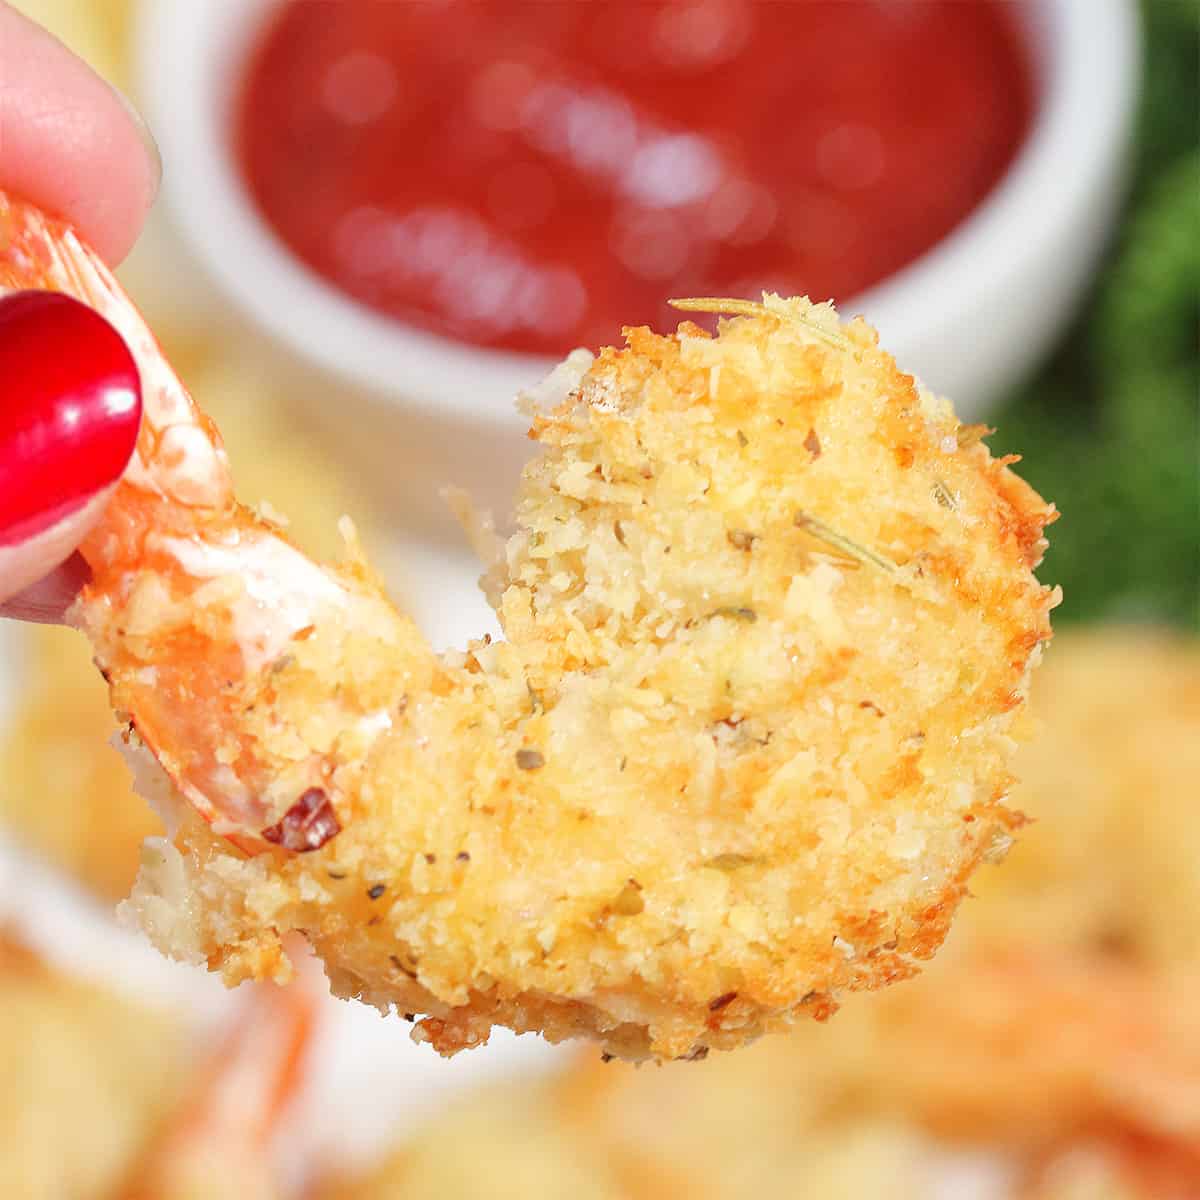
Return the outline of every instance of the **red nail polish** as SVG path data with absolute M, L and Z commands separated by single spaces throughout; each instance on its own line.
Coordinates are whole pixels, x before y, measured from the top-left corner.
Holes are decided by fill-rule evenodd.
M 118 332 L 94 310 L 60 293 L 31 291 L 0 296 L 0 545 L 20 542 L 53 525 L 120 477 L 134 449 L 141 418 L 141 389 L 136 363 Z

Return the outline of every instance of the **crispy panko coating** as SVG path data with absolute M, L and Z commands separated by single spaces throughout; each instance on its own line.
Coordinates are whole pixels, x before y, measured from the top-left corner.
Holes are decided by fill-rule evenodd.
M 180 1091 L 184 1075 L 183 1028 L 166 1013 L 137 1005 L 102 988 L 66 977 L 0 930 L 0 1172 L 0 1192 L 21 1200 L 99 1200 L 110 1197 L 130 1162 Z
M 191 799 L 218 776 L 198 744 L 253 785 L 241 809 L 266 804 L 278 820 L 299 795 L 332 807 L 339 832 L 310 853 L 244 855 L 198 820 L 185 820 L 172 845 L 154 851 L 133 903 L 160 946 L 239 978 L 283 972 L 279 935 L 300 928 L 319 952 L 338 992 L 428 1016 L 417 1032 L 444 1053 L 485 1041 L 491 1025 L 600 1039 L 611 1053 L 633 1058 L 698 1056 L 833 1011 L 836 992 L 904 979 L 938 947 L 974 866 L 1002 853 L 1020 819 L 1004 806 L 1015 719 L 1056 598 L 1032 576 L 1052 511 L 937 400 L 900 372 L 861 320 L 841 327 L 831 309 L 772 298 L 710 337 L 688 324 L 675 337 L 630 330 L 629 347 L 559 371 L 560 401 L 533 418 L 544 452 L 522 479 L 517 531 L 487 582 L 509 640 L 437 659 L 410 624 L 383 607 L 361 567 L 342 575 L 357 604 L 306 625 L 267 670 L 239 685 L 197 676 L 185 659 L 228 633 L 220 612 L 124 584 L 101 559 L 79 617 L 112 679 L 114 700 Z M 325 762 L 322 788 L 307 792 L 315 752 Z
M 1195 801 L 1200 793 L 1200 639 L 1153 628 L 1111 626 L 1059 635 L 1040 669 L 1032 705 L 1037 735 L 1017 752 L 1013 803 L 1032 819 L 1000 871 L 982 870 L 971 883 L 980 900 L 963 911 L 962 933 L 983 944 L 1073 947 L 1103 946 L 1148 963 L 1200 962 L 1200 828 Z
M 137 359 L 143 386 L 142 426 L 130 466 L 80 551 L 93 574 L 69 615 L 90 640 L 132 747 L 150 751 L 143 783 L 179 821 L 171 840 L 151 850 L 131 904 L 161 947 L 236 979 L 288 975 L 282 937 L 299 930 L 318 952 L 338 993 L 426 1015 L 417 1032 L 444 1053 L 484 1042 L 492 1025 L 595 1038 L 623 1057 L 697 1057 L 833 1011 L 837 992 L 901 980 L 938 948 L 975 865 L 1003 853 L 1020 818 L 1005 806 L 1015 722 L 1058 595 L 1033 577 L 1054 511 L 880 349 L 872 329 L 803 299 L 683 303 L 737 312 L 714 339 L 688 322 L 672 337 L 631 329 L 627 349 L 574 354 L 535 397 L 533 431 L 544 451 L 522 476 L 515 533 L 487 582 L 508 640 L 438 657 L 361 561 L 325 568 L 292 546 L 269 515 L 237 503 L 225 449 L 107 269 L 65 226 L 0 192 L 0 287 L 63 290 L 114 324 Z

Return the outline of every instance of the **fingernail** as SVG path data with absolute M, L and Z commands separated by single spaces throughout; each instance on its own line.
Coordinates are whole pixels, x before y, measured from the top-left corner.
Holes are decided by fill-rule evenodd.
M 120 477 L 134 451 L 141 417 L 141 388 L 136 363 L 119 334 L 96 311 L 60 293 L 18 292 L 0 298 L 0 545 L 13 545 L 41 533 L 78 509 Z
M 163 170 L 162 156 L 156 140 L 142 114 L 125 93 L 110 82 L 110 87 L 129 116 L 140 136 L 152 164 L 153 178 L 151 204 L 156 199 L 160 188 Z

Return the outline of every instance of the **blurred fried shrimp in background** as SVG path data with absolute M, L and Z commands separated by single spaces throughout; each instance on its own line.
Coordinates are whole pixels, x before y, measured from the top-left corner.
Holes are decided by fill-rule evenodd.
M 315 993 L 308 978 L 289 989 L 264 987 L 245 995 L 215 1035 L 199 1033 L 193 1018 L 158 1005 L 140 1003 L 98 984 L 74 977 L 8 932 L 0 929 L 0 1072 L 5 1084 L 0 1102 L 0 1175 L 5 1195 L 22 1200 L 219 1200 L 230 1195 L 266 1200 L 281 1195 L 271 1144 L 303 1079 L 313 1024 Z

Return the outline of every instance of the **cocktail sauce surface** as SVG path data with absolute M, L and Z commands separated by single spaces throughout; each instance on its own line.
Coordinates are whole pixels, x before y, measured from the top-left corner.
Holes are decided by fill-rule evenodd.
M 290 0 L 265 29 L 248 67 L 237 107 L 235 137 L 247 187 L 267 220 L 301 260 L 362 303 L 405 322 L 475 344 L 548 354 L 613 342 L 624 324 L 672 325 L 667 298 L 690 295 L 754 296 L 763 289 L 837 299 L 852 297 L 921 255 L 964 219 L 1000 179 L 1028 131 L 1034 108 L 1032 70 L 1010 4 L 993 0 Z

